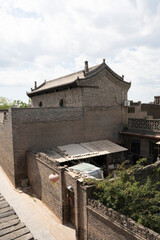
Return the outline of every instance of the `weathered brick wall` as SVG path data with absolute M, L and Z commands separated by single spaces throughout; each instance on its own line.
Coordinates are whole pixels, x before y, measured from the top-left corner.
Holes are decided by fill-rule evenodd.
M 26 155 L 28 155 L 27 159 L 28 171 L 28 175 L 29 183 L 34 191 L 38 197 L 40 199 L 50 208 L 59 219 L 63 222 L 63 213 L 62 202 L 63 204 L 62 195 L 62 175 L 63 169 L 58 168 L 52 159 L 51 159 L 46 155 L 44 153 L 40 153 L 36 155 L 32 152 L 30 152 Z M 59 179 L 54 185 L 52 185 L 49 179 L 49 174 L 58 174 L 60 178 Z
M 92 196 L 93 190 L 93 186 L 86 186 L 88 185 L 83 186 L 78 180 L 78 195 L 77 199 L 78 203 L 77 202 L 78 210 L 78 226 L 77 239 L 80 240 L 87 240 L 88 238 L 88 210 L 87 212 L 88 198 L 90 198 Z
M 51 93 L 38 95 L 32 97 L 32 103 L 33 107 L 39 107 L 39 103 L 42 102 L 42 107 L 59 107 L 60 100 L 63 99 L 65 107 L 82 107 L 91 106 L 89 107 L 96 106 L 102 107 L 111 106 L 121 106 L 126 99 L 127 101 L 127 93 L 130 86 L 120 80 L 118 80 L 108 71 L 104 69 L 104 70 L 93 76 L 87 79 L 87 78 L 83 80 L 79 80 L 80 85 L 85 87 L 79 89 L 78 87 L 59 91 Z
M 117 105 L 117 107 L 90 107 L 84 108 L 84 117 L 85 137 L 86 141 L 94 141 L 98 140 L 107 139 L 114 142 L 119 142 L 118 136 L 118 132 L 120 131 L 124 124 L 125 123 L 124 118 L 123 112 L 121 107 Z
M 67 144 L 71 143 L 82 142 L 84 139 L 84 131 L 83 120 L 82 109 L 56 109 L 52 108 L 44 109 L 37 108 L 37 109 L 32 108 L 28 109 L 12 109 L 13 132 L 14 150 L 14 156 L 16 176 L 16 183 L 19 184 L 21 179 L 27 176 L 26 163 L 26 151 L 30 151 L 32 149 L 37 148 L 41 149 L 50 148 L 54 146 Z
M 153 119 L 160 119 L 160 105 L 150 104 L 141 104 L 141 107 L 142 111 L 147 111 L 147 115 L 152 115 L 153 117 Z
M 117 212 L 110 208 L 108 208 L 103 205 L 95 200 L 91 199 L 89 199 L 88 204 L 88 240 L 146 240 L 144 239 L 153 240 L 158 240 L 160 239 L 160 235 L 157 233 L 147 228 L 137 224 L 136 222 L 129 218 Z
M 15 185 L 15 178 L 14 159 L 13 145 L 12 124 L 12 120 L 10 112 L 10 109 L 9 112 L 5 110 L 6 114 L 4 118 L 4 112 L 1 111 L 2 117 L 0 125 L 0 164 L 3 169 L 6 173 L 13 185 Z
M 114 78 L 108 71 L 104 70 L 91 79 L 87 80 L 87 79 L 83 81 L 84 86 L 85 85 L 90 85 L 98 88 L 83 88 L 83 97 L 82 102 L 83 100 L 83 106 L 99 106 L 103 107 L 114 106 L 122 106 L 123 102 L 127 99 L 127 95 L 128 89 L 123 81 L 120 81 Z
M 42 102 L 42 107 L 60 107 L 60 100 L 63 99 L 64 101 L 64 107 L 82 107 L 82 89 L 80 88 L 74 88 L 70 89 L 70 88 L 65 90 L 52 93 L 44 94 L 32 97 L 32 106 L 35 107 L 39 107 L 39 103 Z
M 14 158 L 16 177 L 16 183 L 19 184 L 21 179 L 27 176 L 26 163 L 26 151 L 29 151 L 35 148 L 51 148 L 54 146 L 58 146 L 68 144 L 107 139 L 118 143 L 120 140 L 118 136 L 118 133 L 123 125 L 123 112 L 121 111 L 121 107 L 117 106 L 118 107 L 99 108 L 101 107 L 93 108 L 41 108 L 11 109 L 12 122 L 13 126 L 13 138 Z
M 149 117 L 147 115 L 147 111 L 142 111 L 141 106 L 142 105 L 138 106 L 130 107 L 128 108 L 130 109 L 128 114 L 128 118 L 144 118 Z M 131 112 L 133 108 L 134 108 L 134 112 Z M 153 117 L 150 116 L 149 118 L 151 119 Z

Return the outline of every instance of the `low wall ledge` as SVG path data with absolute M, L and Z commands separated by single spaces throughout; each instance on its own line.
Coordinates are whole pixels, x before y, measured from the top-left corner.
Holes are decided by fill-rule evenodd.
M 96 212 L 108 218 L 113 222 L 114 222 L 122 227 L 126 228 L 124 229 L 139 237 L 136 239 L 141 239 L 156 240 L 160 240 L 160 235 L 152 230 L 141 225 L 140 225 L 132 219 L 125 216 L 126 215 L 121 214 L 114 210 L 105 206 L 101 203 L 94 199 L 88 199 L 88 206 L 95 210 Z

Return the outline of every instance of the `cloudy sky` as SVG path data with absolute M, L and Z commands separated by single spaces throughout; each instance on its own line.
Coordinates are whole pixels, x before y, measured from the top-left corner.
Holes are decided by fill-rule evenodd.
M 131 81 L 132 86 L 129 92 L 128 98 L 137 101 L 148 102 L 153 101 L 154 96 L 160 95 L 160 0 L 60 0 L 0 0 L 0 96 L 6 97 L 10 99 L 20 99 L 27 102 L 26 91 L 30 91 L 36 80 L 40 85 L 44 80 L 48 80 L 83 69 L 85 60 L 89 60 L 89 67 L 101 63 L 104 57 L 107 63 L 114 71 L 120 75 L 124 75 L 126 81 Z

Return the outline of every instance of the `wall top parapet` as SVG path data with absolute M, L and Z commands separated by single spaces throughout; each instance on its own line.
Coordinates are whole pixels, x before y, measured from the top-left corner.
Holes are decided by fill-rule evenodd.
M 59 171 L 60 170 L 59 165 L 52 159 L 54 158 L 52 158 L 46 154 L 42 152 L 37 152 L 37 153 L 33 151 L 32 150 L 32 155 L 33 153 L 36 157 L 36 161 L 37 160 L 41 162 L 51 168 L 54 168 L 55 171 Z
M 129 118 L 128 121 L 128 127 L 129 129 L 133 129 L 147 131 L 160 132 L 160 119 L 155 119 L 157 120 L 152 119 L 152 120 L 145 119 L 135 118 Z
M 144 240 L 146 239 L 151 240 L 160 240 L 160 235 L 150 229 L 136 223 L 133 219 L 129 218 L 122 214 L 121 214 L 114 210 L 105 206 L 101 203 L 94 199 L 88 199 L 88 207 L 90 208 L 99 214 L 103 215 L 103 216 L 108 218 L 113 222 L 114 222 L 124 229 L 125 230 L 130 232 L 139 239 Z

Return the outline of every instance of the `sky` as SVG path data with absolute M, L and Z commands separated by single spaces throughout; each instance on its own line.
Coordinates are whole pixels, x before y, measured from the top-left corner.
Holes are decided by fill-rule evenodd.
M 103 59 L 106 58 L 106 64 L 119 75 L 124 75 L 124 81 L 131 82 L 131 87 L 128 94 L 128 100 L 140 101 L 145 103 L 152 102 L 155 96 L 160 96 L 160 0 L 60 0 L 0 0 L 0 96 L 5 97 L 12 100 L 16 99 L 28 102 L 28 98 L 26 94 L 34 85 L 35 80 L 39 85 L 46 80 L 50 80 L 74 72 L 84 69 L 84 61 L 88 60 L 90 67 L 102 63 Z

